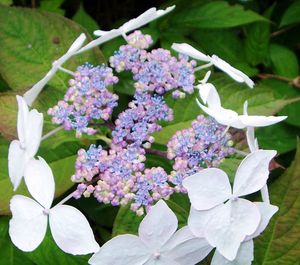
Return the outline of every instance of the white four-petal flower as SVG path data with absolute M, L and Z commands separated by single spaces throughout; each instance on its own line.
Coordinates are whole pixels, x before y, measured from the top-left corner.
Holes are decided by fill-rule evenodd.
M 233 67 L 225 61 L 217 56 L 215 55 L 209 56 L 204 54 L 196 49 L 190 45 L 186 43 L 180 43 L 182 44 L 174 43 L 171 48 L 180 53 L 185 54 L 192 58 L 203 61 L 207 62 L 211 65 L 213 65 L 221 70 L 227 74 L 236 81 L 241 83 L 245 83 L 251 88 L 253 88 L 254 84 L 254 82 L 245 74 L 241 71 Z
M 174 6 L 170 6 L 172 7 L 169 7 L 164 10 L 158 10 L 155 8 L 151 8 L 146 11 L 140 15 L 136 18 L 130 20 L 117 29 L 113 29 L 109 31 L 105 31 L 99 30 L 94 31 L 94 34 L 100 37 L 92 41 L 78 51 L 77 54 L 93 48 L 110 40 L 117 37 L 123 35 L 126 39 L 126 33 L 127 33 L 141 27 L 158 18 L 165 15 L 170 12 L 176 7 Z
M 205 239 L 196 238 L 186 226 L 176 232 L 178 223 L 176 216 L 169 208 L 164 201 L 161 200 L 154 206 L 150 210 L 139 226 L 139 236 L 131 235 L 127 234 L 118 236 L 104 244 L 98 253 L 94 254 L 89 263 L 93 265 L 121 265 L 125 264 L 136 265 L 193 265 L 205 258 L 212 249 Z
M 287 118 L 287 116 L 265 116 L 249 115 L 244 112 L 244 114 L 240 115 L 236 112 L 232 110 L 221 107 L 221 101 L 218 93 L 214 85 L 210 83 L 206 83 L 204 84 L 200 84 L 196 87 L 199 89 L 199 94 L 202 100 L 208 106 L 205 106 L 199 102 L 198 98 L 196 100 L 200 108 L 210 116 L 214 118 L 218 123 L 240 129 L 250 127 L 260 127 L 272 125 L 281 121 Z M 247 102 L 244 103 L 247 104 Z
M 29 160 L 35 156 L 38 150 L 40 143 L 42 134 L 43 122 L 43 114 L 34 109 L 30 111 L 24 99 L 20 96 L 16 96 L 18 104 L 17 131 L 19 140 L 13 140 L 10 145 L 8 155 L 8 162 L 9 176 L 15 190 L 17 189 L 20 183 L 24 173 L 24 171 Z
M 251 235 L 246 237 L 242 243 L 238 251 L 236 258 L 232 261 L 230 261 L 225 258 L 216 250 L 212 260 L 211 265 L 251 265 L 254 258 L 254 244 L 253 239 L 261 234 L 266 228 L 270 220 L 274 214 L 278 211 L 278 207 L 267 203 L 259 202 L 255 202 L 255 203 L 259 210 L 261 215 L 261 220 L 259 225 L 255 232 Z
M 61 57 L 55 61 L 53 62 L 52 67 L 49 71 L 45 76 L 45 77 L 38 82 L 29 90 L 24 94 L 24 97 L 28 105 L 31 106 L 34 101 L 42 90 L 43 88 L 55 74 L 59 68 L 81 48 L 83 44 L 86 39 L 86 36 L 83 32 L 72 44 L 66 53 Z
M 251 194 L 261 189 L 266 183 L 269 173 L 269 164 L 272 158 L 276 155 L 276 151 L 270 150 L 259 150 L 250 154 L 242 161 L 237 170 L 232 190 L 227 174 L 223 171 L 216 168 L 205 169 L 183 180 L 183 185 L 187 190 L 192 205 L 188 223 L 189 228 L 196 236 L 205 238 L 211 246 L 216 247 L 218 251 L 228 260 L 234 260 L 241 243 L 244 241 L 245 237 L 251 235 L 256 231 L 261 219 L 260 213 L 258 207 L 253 203 L 240 197 Z
M 24 178 L 29 192 L 35 200 L 21 195 L 16 195 L 11 199 L 10 206 L 12 217 L 9 224 L 9 234 L 13 243 L 23 251 L 32 251 L 40 245 L 44 238 L 46 233 L 48 220 L 49 218 L 50 229 L 54 240 L 58 246 L 65 252 L 75 255 L 80 255 L 97 252 L 99 247 L 94 238 L 93 232 L 88 222 L 83 214 L 75 208 L 67 205 L 57 205 L 51 208 L 54 196 L 55 185 L 53 175 L 51 170 L 47 163 L 41 157 L 39 160 L 31 159 L 25 171 Z

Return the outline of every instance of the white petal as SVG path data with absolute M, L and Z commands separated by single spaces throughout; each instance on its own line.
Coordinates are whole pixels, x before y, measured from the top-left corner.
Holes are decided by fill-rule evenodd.
M 212 63 L 218 68 L 229 75 L 232 78 L 238 82 L 244 82 L 251 88 L 253 88 L 254 84 L 254 82 L 245 74 L 239 70 L 233 67 L 229 64 L 217 56 L 216 55 L 212 55 L 211 60 Z
M 99 246 L 94 238 L 93 232 L 87 220 L 83 214 L 78 210 L 72 206 L 64 205 L 58 205 L 50 210 L 49 219 L 50 227 L 53 238 L 56 243 L 64 252 L 69 253 L 75 255 L 83 255 L 99 251 Z
M 38 247 L 43 240 L 46 233 L 47 227 L 47 216 L 43 214 L 43 209 L 38 203 L 31 199 L 21 195 L 15 195 L 11 200 L 10 204 L 10 208 L 12 213 L 12 218 L 9 224 L 9 234 L 14 245 L 23 251 L 32 251 Z
M 36 199 L 45 209 L 50 209 L 54 196 L 55 185 L 53 176 L 52 171 L 48 164 L 47 164 L 43 158 L 39 157 L 39 160 L 31 159 L 28 163 L 25 169 L 24 177 L 28 190 L 35 200 Z
M 231 261 L 235 259 L 236 255 L 241 243 L 247 235 L 254 233 L 258 226 L 260 221 L 260 214 L 257 206 L 253 203 L 244 199 L 236 199 L 235 201 L 230 200 L 225 205 L 217 206 L 217 210 L 214 211 L 214 215 L 210 217 L 212 218 L 207 223 L 207 227 L 205 231 L 205 236 L 210 245 L 215 246 L 220 253 L 227 259 Z
M 158 258 L 153 257 L 149 259 L 146 263 L 143 263 L 143 265 L 172 265 L 170 264 L 175 265 L 181 265 L 181 264 L 177 262 L 172 259 L 169 258 L 162 255 Z
M 272 159 L 276 154 L 276 151 L 272 150 L 258 150 L 252 153 L 251 153 L 245 157 L 239 166 L 237 170 L 234 182 L 233 190 L 233 194 L 240 197 L 246 195 L 251 194 L 261 189 L 265 185 L 269 175 L 269 164 Z
M 255 203 L 259 210 L 261 215 L 261 219 L 258 227 L 255 232 L 249 236 L 246 237 L 245 241 L 248 240 L 252 239 L 258 236 L 265 230 L 268 225 L 270 220 L 273 216 L 278 210 L 279 208 L 276 206 L 272 205 L 268 203 L 260 202 L 255 202 Z
M 207 210 L 216 206 L 224 202 L 231 197 L 231 188 L 229 180 L 227 174 L 223 171 L 219 169 L 215 168 L 210 168 L 202 170 L 198 173 L 195 174 L 188 177 L 183 180 L 183 186 L 187 189 L 189 198 L 193 207 L 197 210 Z
M 27 155 L 25 150 L 20 147 L 20 142 L 17 140 L 13 140 L 10 144 L 9 148 L 8 157 L 8 164 L 9 176 L 12 183 L 15 191 L 18 187 L 24 174 L 24 169 L 29 160 L 29 158 Z
M 221 103 L 219 95 L 217 92 L 217 91 L 213 84 L 209 83 L 205 83 L 207 84 L 198 85 L 197 88 L 199 89 L 199 93 L 201 98 L 204 103 L 208 105 L 208 108 L 216 110 L 219 110 L 221 107 Z
M 242 123 L 246 125 L 246 126 L 259 127 L 269 126 L 280 122 L 286 119 L 288 117 L 286 116 L 256 116 L 240 115 L 240 119 Z
M 236 112 L 231 110 L 220 107 L 219 109 L 215 109 L 209 108 L 203 105 L 196 99 L 197 103 L 202 110 L 210 116 L 214 118 L 217 122 L 223 125 L 229 126 L 240 129 L 247 127 L 240 121 L 239 116 Z
M 171 48 L 179 53 L 181 53 L 189 56 L 190 57 L 201 61 L 210 62 L 211 58 L 208 56 L 199 51 L 190 45 L 186 43 L 180 43 L 182 44 L 177 43 L 173 43 L 171 47 Z
M 17 127 L 18 137 L 22 145 L 25 145 L 26 139 L 26 129 L 28 116 L 29 110 L 27 105 L 23 97 L 17 95 L 16 97 L 18 104 L 18 112 L 17 123 Z
M 78 54 L 93 48 L 98 46 L 116 37 L 120 36 L 122 32 L 118 29 L 112 29 L 114 30 L 107 31 L 105 34 L 98 38 L 88 43 L 88 44 L 84 46 L 76 52 L 73 54 Z
M 178 223 L 176 216 L 162 199 L 153 206 L 151 208 L 140 224 L 139 229 L 139 236 L 144 243 L 152 249 L 158 249 L 166 243 L 171 237 L 177 229 Z
M 205 239 L 195 237 L 187 226 L 186 226 L 181 229 L 177 231 L 174 235 L 166 244 L 163 248 L 163 254 L 171 259 L 175 260 L 180 264 L 188 265 L 192 265 L 196 264 L 205 258 L 210 252 L 213 249 L 208 243 Z
M 107 242 L 101 247 L 99 252 L 95 253 L 89 260 L 89 264 L 94 265 L 122 265 L 126 264 L 135 265 L 143 265 L 150 258 L 151 254 L 144 243 L 136 236 L 132 235 L 126 235 L 121 235 L 113 238 Z
M 104 36 L 102 35 L 108 34 L 109 31 L 97 30 L 96 29 L 93 33 L 94 35 L 99 37 L 100 36 Z
M 26 145 L 26 153 L 27 151 L 29 157 L 34 157 L 36 154 L 38 150 L 40 143 L 42 135 L 43 123 L 43 114 L 38 112 L 38 111 L 34 109 L 32 110 L 31 110 L 28 116 L 27 126 L 26 131 L 27 131 L 26 136 L 27 134 Z
M 195 209 L 191 206 L 190 213 L 188 219 L 188 226 L 192 233 L 196 236 L 201 238 L 205 237 L 205 232 L 207 224 L 211 219 L 211 215 L 212 217 L 214 213 L 214 211 L 218 209 L 218 206 L 214 208 L 209 210 L 199 211 Z
M 175 7 L 176 6 L 173 6 L 169 7 L 165 10 L 156 10 L 156 8 L 151 8 L 146 11 L 136 18 L 132 19 L 125 23 L 120 27 L 120 30 L 125 33 L 141 27 L 158 18 L 172 11 Z
M 238 253 L 236 257 L 233 261 L 230 261 L 225 258 L 217 251 L 215 251 L 215 253 L 213 257 L 211 265 L 251 265 L 253 260 L 254 260 L 254 245 L 252 240 L 242 243 L 238 251 Z
M 46 85 L 55 73 L 57 71 L 53 71 L 52 68 L 45 76 L 44 78 L 39 81 L 29 90 L 24 94 L 24 98 L 26 102 L 29 106 L 32 106 L 33 103 L 40 93 L 45 85 Z
M 254 127 L 247 127 L 246 136 L 248 145 L 251 152 L 257 151 L 259 149 L 257 139 L 255 137 Z
M 71 53 L 72 54 L 82 47 L 83 44 L 86 39 L 86 35 L 83 33 L 81 33 L 79 37 L 74 41 L 67 52 L 67 53 Z

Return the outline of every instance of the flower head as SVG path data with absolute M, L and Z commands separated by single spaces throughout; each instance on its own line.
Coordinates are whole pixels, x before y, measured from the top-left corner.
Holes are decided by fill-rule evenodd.
M 251 194 L 261 189 L 266 183 L 269 173 L 269 163 L 276 153 L 275 151 L 259 150 L 248 155 L 241 163 L 237 170 L 232 190 L 230 184 L 227 174 L 219 169 L 213 168 L 205 169 L 194 175 L 188 177 L 183 181 L 183 185 L 187 190 L 192 206 L 188 224 L 192 232 L 197 236 L 206 238 L 210 245 L 214 246 L 225 258 L 231 261 L 235 259 L 239 248 L 245 237 L 253 234 L 257 229 L 261 220 L 261 216 L 258 207 L 253 203 L 240 197 Z
M 154 206 L 150 210 L 139 226 L 139 236 L 129 234 L 118 236 L 109 241 L 101 248 L 99 252 L 93 255 L 88 264 L 96 265 L 100 264 L 113 265 L 133 264 L 137 265 L 150 264 L 164 265 L 167 264 L 178 265 L 195 264 L 205 258 L 212 249 L 204 239 L 199 239 L 194 237 L 187 227 L 182 228 L 176 232 L 178 222 L 176 216 L 169 208 L 166 203 L 161 200 Z
M 54 196 L 55 185 L 53 175 L 51 170 L 47 163 L 41 158 L 38 160 L 31 159 L 26 169 L 24 178 L 29 192 L 35 200 L 21 195 L 16 195 L 11 199 L 10 206 L 12 213 L 12 218 L 9 225 L 9 234 L 13 243 L 20 249 L 24 251 L 32 251 L 40 245 L 44 238 L 46 233 L 48 220 L 49 218 L 50 229 L 55 242 L 63 251 L 74 255 L 82 255 L 98 251 L 99 247 L 94 238 L 92 230 L 83 214 L 75 208 L 67 205 L 57 205 L 51 208 Z

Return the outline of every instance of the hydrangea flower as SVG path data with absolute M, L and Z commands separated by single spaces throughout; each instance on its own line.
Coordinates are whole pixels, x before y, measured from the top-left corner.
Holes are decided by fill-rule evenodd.
M 269 173 L 269 164 L 272 158 L 276 155 L 276 151 L 270 150 L 259 150 L 250 154 L 242 161 L 237 170 L 232 190 L 227 174 L 224 171 L 214 168 L 205 169 L 194 175 L 188 177 L 183 181 L 183 185 L 187 190 L 192 206 L 188 222 L 189 227 L 193 233 L 197 236 L 206 238 L 210 245 L 215 247 L 225 258 L 231 261 L 235 259 L 240 245 L 244 240 L 246 236 L 250 236 L 256 231 L 261 219 L 261 216 L 258 207 L 253 203 L 240 197 L 251 194 L 261 189 L 266 183 Z
M 8 162 L 9 176 L 15 190 L 17 189 L 20 183 L 29 160 L 35 156 L 38 150 L 40 143 L 42 134 L 43 122 L 43 114 L 34 109 L 29 111 L 29 109 L 23 97 L 17 95 L 16 97 L 18 104 L 17 131 L 19 140 L 13 140 L 9 147 L 8 158 Z
M 250 88 L 253 88 L 254 84 L 254 82 L 245 74 L 239 70 L 233 67 L 229 64 L 217 56 L 215 55 L 209 56 L 204 54 L 196 49 L 190 45 L 186 43 L 179 44 L 175 43 L 172 45 L 172 49 L 183 54 L 185 54 L 189 56 L 198 60 L 204 61 L 209 63 L 207 66 L 213 65 L 221 70 L 227 74 L 236 81 L 241 83 L 245 82 Z
M 242 242 L 237 254 L 236 258 L 232 261 L 230 261 L 225 258 L 216 250 L 212 260 L 211 265 L 251 265 L 254 258 L 254 244 L 253 239 L 260 235 L 266 228 L 270 220 L 274 214 L 278 211 L 278 207 L 270 204 L 269 203 L 255 202 L 255 204 L 258 208 L 260 212 L 261 216 L 260 224 L 256 230 L 252 235 L 246 237 L 244 241 Z
M 86 36 L 83 32 L 72 44 L 66 53 L 61 57 L 55 61 L 53 62 L 52 67 L 45 77 L 35 84 L 31 89 L 27 91 L 24 95 L 25 100 L 28 105 L 31 106 L 43 88 L 55 74 L 59 68 L 81 48 L 83 44 L 86 39 Z
M 35 200 L 21 195 L 16 195 L 11 199 L 10 206 L 12 217 L 9 224 L 9 234 L 14 245 L 23 251 L 32 251 L 38 247 L 44 239 L 47 229 L 48 218 L 49 219 L 50 229 L 54 240 L 60 249 L 67 253 L 75 255 L 82 255 L 99 251 L 99 247 L 94 238 L 94 236 L 88 222 L 83 214 L 75 208 L 67 205 L 57 205 L 51 208 L 54 197 L 54 193 L 55 187 L 53 175 L 51 170 L 47 163 L 41 158 L 38 160 L 31 159 L 26 168 L 24 177 L 29 192 Z
M 169 208 L 164 201 L 160 200 L 156 205 L 152 207 L 139 226 L 139 236 L 126 234 L 115 237 L 102 246 L 99 252 L 93 255 L 89 262 L 92 265 L 121 265 L 125 264 L 138 265 L 149 265 L 153 264 L 160 265 L 193 265 L 199 262 L 208 255 L 212 248 L 207 243 L 204 239 L 195 238 L 186 226 L 176 232 L 178 224 L 176 216 Z
M 203 105 L 196 99 L 199 106 L 203 111 L 215 119 L 221 124 L 229 126 L 240 129 L 250 127 L 259 127 L 268 126 L 279 122 L 287 118 L 287 116 L 277 116 L 279 117 L 271 116 L 255 116 L 244 114 L 245 115 L 240 115 L 236 112 L 232 110 L 221 107 L 221 101 L 218 93 L 215 87 L 211 84 L 208 86 L 198 86 L 200 96 L 203 102 L 208 104 L 205 106 Z

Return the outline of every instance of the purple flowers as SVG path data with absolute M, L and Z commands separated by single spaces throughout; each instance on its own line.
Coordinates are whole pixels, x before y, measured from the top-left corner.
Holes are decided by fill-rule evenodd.
M 89 127 L 89 123 L 93 120 L 108 120 L 113 110 L 117 105 L 118 96 L 108 91 L 107 87 L 118 82 L 118 78 L 113 75 L 112 69 L 104 65 L 94 67 L 89 64 L 85 64 L 85 65 L 78 67 L 76 72 L 74 78 L 69 81 L 70 86 L 62 101 L 59 101 L 57 105 L 47 111 L 49 115 L 53 116 L 52 121 L 53 123 L 60 124 L 67 130 L 76 129 L 76 137 L 80 137 L 83 132 L 90 135 L 96 132 L 95 128 Z

